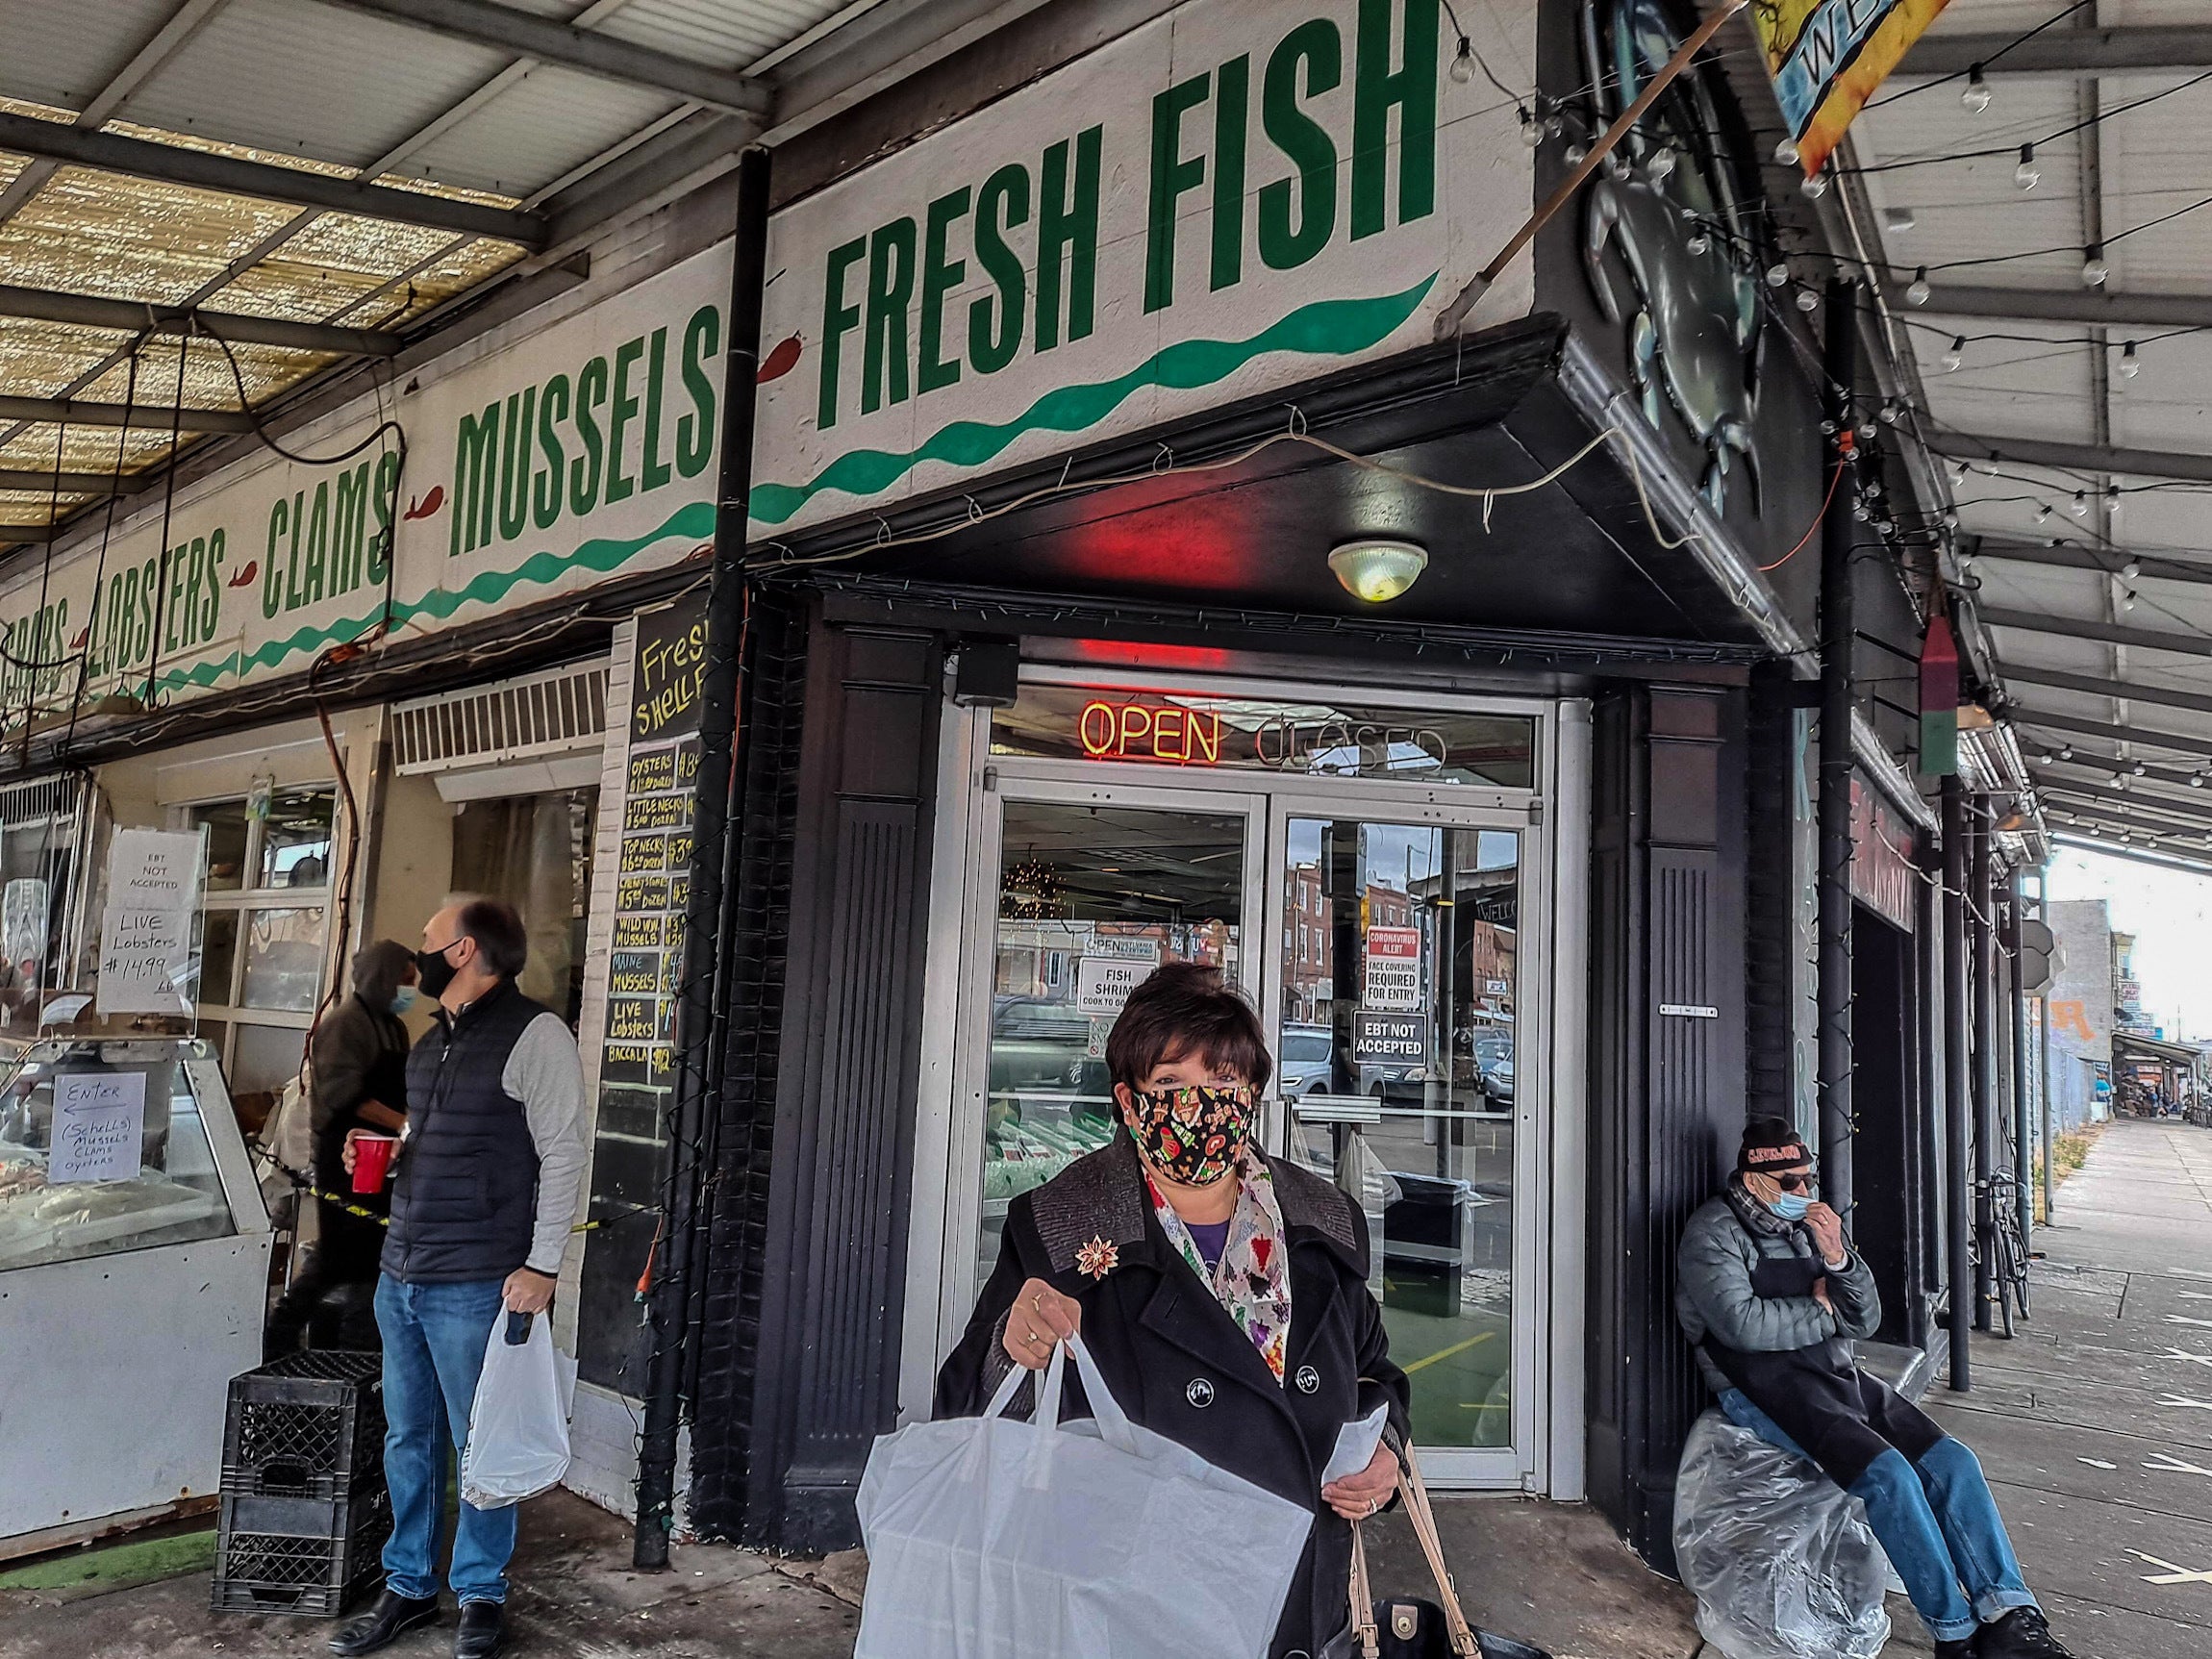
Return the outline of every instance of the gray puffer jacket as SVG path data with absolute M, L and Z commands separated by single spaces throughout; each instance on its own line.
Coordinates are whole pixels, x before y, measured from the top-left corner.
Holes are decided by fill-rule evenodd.
M 1755 1234 L 1744 1225 L 1723 1194 L 1709 1200 L 1695 1213 L 1684 1233 L 1678 1256 L 1676 1296 L 1677 1319 L 1694 1346 L 1709 1336 L 1727 1347 L 1746 1352 L 1784 1352 L 1840 1339 L 1870 1337 L 1879 1324 L 1881 1304 L 1870 1267 L 1854 1249 L 1846 1269 L 1823 1269 L 1833 1313 L 1810 1295 L 1762 1297 L 1753 1290 L 1753 1274 L 1761 1261 L 1819 1261 L 1809 1231 L 1796 1224 L 1774 1236 Z M 1699 1346 L 1697 1358 L 1707 1386 L 1717 1394 L 1732 1386 Z

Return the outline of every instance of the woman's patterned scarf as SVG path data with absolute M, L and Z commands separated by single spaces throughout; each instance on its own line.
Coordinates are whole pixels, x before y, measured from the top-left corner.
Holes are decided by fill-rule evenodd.
M 1216 1296 L 1251 1342 L 1280 1384 L 1284 1373 L 1292 1309 L 1288 1256 L 1283 1241 L 1284 1223 L 1266 1164 L 1248 1148 L 1240 1157 L 1235 1171 L 1240 1193 L 1218 1269 L 1210 1273 L 1187 1227 L 1146 1174 L 1147 1192 L 1166 1237 L 1202 1283 L 1210 1283 Z

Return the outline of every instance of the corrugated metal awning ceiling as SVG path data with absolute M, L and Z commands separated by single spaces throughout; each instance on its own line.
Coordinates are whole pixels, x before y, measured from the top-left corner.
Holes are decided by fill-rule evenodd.
M 402 332 L 527 258 L 525 240 L 176 181 L 169 150 L 269 164 L 338 182 L 383 183 L 441 201 L 536 216 L 637 158 L 645 142 L 717 107 L 646 82 L 651 74 L 591 72 L 408 20 L 409 5 L 348 0 L 0 0 L 0 287 L 363 329 Z M 82 489 L 21 488 L 42 476 L 142 471 L 165 460 L 172 405 L 198 412 L 257 408 L 341 359 L 326 351 L 156 334 L 0 314 L 0 397 L 135 405 L 130 430 L 0 413 L 0 473 L 15 474 L 0 491 L 0 545 L 47 540 L 49 523 L 102 498 Z M 672 87 L 692 67 L 727 85 L 879 8 L 912 9 L 906 0 L 459 0 L 442 12 L 494 32 L 549 19 L 595 36 L 666 54 Z M 37 153 L 67 135 L 145 141 L 161 164 L 135 170 Z
M 1926 442 L 1950 460 L 1967 577 L 2047 822 L 2060 840 L 2121 845 L 2212 869 L 2212 56 L 2184 44 L 2155 68 L 2118 68 L 2104 32 L 2176 25 L 2199 42 L 2212 38 L 2208 0 L 2100 0 L 2069 10 L 2068 0 L 1954 0 L 1853 128 L 1850 157 L 1882 241 L 1887 305 L 1910 344 L 1926 401 L 1916 421 Z M 1979 59 L 1988 105 L 1970 109 L 1968 63 Z M 2093 254 L 2110 268 L 2101 287 L 2084 281 Z M 1915 305 L 1910 288 L 1923 265 L 1930 294 Z M 2001 48 L 2042 24 L 2031 47 Z

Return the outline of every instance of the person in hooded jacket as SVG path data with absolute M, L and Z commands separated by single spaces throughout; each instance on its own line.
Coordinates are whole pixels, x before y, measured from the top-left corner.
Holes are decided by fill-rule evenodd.
M 1105 1058 L 1121 1121 L 1113 1143 L 1010 1203 L 997 1260 L 963 1338 L 937 1378 L 936 1417 L 977 1416 L 1014 1368 L 1042 1371 L 1060 1342 L 1078 1333 L 1127 1417 L 1228 1470 L 1315 1512 L 1313 1529 L 1269 1648 L 1269 1659 L 1336 1659 L 1352 1651 L 1348 1593 L 1350 1521 L 1375 1514 L 1392 1500 L 1409 1425 L 1409 1381 L 1390 1358 L 1380 1309 L 1368 1288 L 1370 1238 L 1362 1210 L 1332 1183 L 1252 1144 L 1257 1100 L 1271 1068 L 1260 1023 L 1248 1004 L 1201 965 L 1169 964 L 1132 992 L 1108 1039 Z M 1320 1478 L 1345 1424 L 1387 1407 L 1384 1440 L 1364 1470 L 1323 1486 Z M 1072 1377 L 1062 1401 L 1064 1419 L 1091 1415 Z
M 317 1303 L 335 1287 L 376 1283 L 390 1200 L 387 1194 L 354 1194 L 342 1152 L 353 1129 L 396 1135 L 406 1129 L 408 1033 L 400 1018 L 415 1003 L 417 971 L 413 951 L 396 941 L 379 940 L 362 948 L 353 962 L 353 992 L 318 1021 L 311 1038 L 308 1073 L 317 1219 L 314 1247 L 269 1317 L 264 1349 L 271 1358 L 294 1348 Z M 364 1345 L 364 1336 L 348 1333 L 348 1345 Z
M 1879 1378 L 1857 1370 L 1852 1344 L 1879 1327 L 1880 1303 L 1872 1269 L 1846 1240 L 1842 1219 L 1816 1198 L 1814 1159 L 1793 1124 L 1762 1116 L 1747 1122 L 1735 1171 L 1723 1191 L 1693 1214 L 1678 1254 L 1676 1308 L 1704 1378 L 1730 1420 L 1810 1464 L 1864 1502 L 1870 1523 L 1935 1641 L 1937 1659 L 2069 1659 L 2027 1588 L 1982 1469 L 1973 1453 Z

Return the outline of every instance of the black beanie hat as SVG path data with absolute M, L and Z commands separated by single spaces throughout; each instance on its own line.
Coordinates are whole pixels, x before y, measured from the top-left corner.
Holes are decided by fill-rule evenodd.
M 1747 1121 L 1737 1165 L 1738 1173 L 1794 1168 L 1814 1163 L 1813 1156 L 1793 1123 L 1779 1117 L 1753 1117 Z

